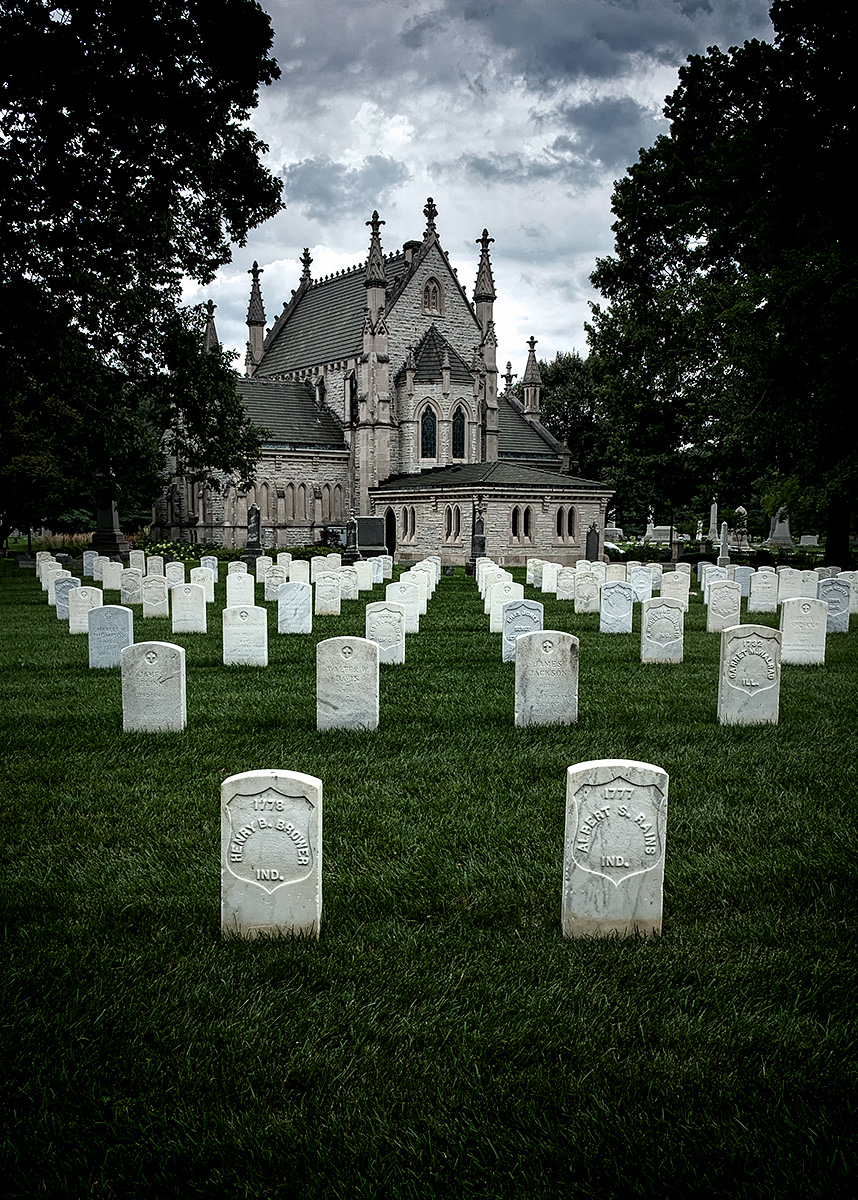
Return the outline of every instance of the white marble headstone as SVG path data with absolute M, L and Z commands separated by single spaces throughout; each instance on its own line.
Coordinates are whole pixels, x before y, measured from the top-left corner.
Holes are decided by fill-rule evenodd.
M 309 582 L 291 581 L 281 585 L 278 591 L 278 634 L 312 634 L 313 608 L 313 589 Z
M 359 560 L 355 565 L 358 591 L 368 591 L 372 590 L 373 584 L 373 574 L 372 565 L 369 560 Z
M 88 550 L 83 552 L 83 574 L 89 578 L 93 578 L 93 569 L 95 561 L 98 556 L 97 551 Z
M 690 587 L 690 576 L 684 572 L 675 571 L 662 574 L 661 585 L 661 597 L 679 600 L 682 604 L 684 611 L 688 611 Z
M 205 555 L 200 557 L 200 566 L 211 570 L 214 584 L 219 583 L 219 561 L 216 555 Z
M 289 565 L 289 581 L 310 584 L 310 565 L 308 561 L 293 558 Z
M 749 579 L 749 595 L 747 607 L 748 612 L 764 612 L 773 613 L 778 611 L 778 577 L 774 571 L 758 570 Z
M 632 760 L 608 759 L 581 763 L 568 767 L 562 905 L 562 929 L 565 937 L 655 935 L 661 933 L 668 797 L 668 774 L 657 766 Z
M 172 633 L 207 633 L 207 611 L 204 588 L 199 584 L 185 583 L 170 587 L 172 626 Z
M 234 560 L 229 562 L 227 568 L 227 575 L 243 574 L 248 573 L 247 564 L 241 560 Z
M 405 630 L 406 634 L 419 632 L 419 591 L 415 583 L 400 580 L 386 585 L 385 592 L 385 598 L 389 601 L 402 605 L 406 612 L 406 621 Z
M 121 578 L 124 567 L 122 563 L 109 560 L 103 565 L 102 576 L 102 587 L 104 591 L 121 591 Z
M 226 607 L 255 605 L 255 578 L 250 572 L 228 572 L 226 580 Z
M 390 601 L 380 601 L 367 604 L 365 618 L 365 638 L 378 644 L 380 663 L 393 664 L 405 663 L 405 626 L 406 614 L 404 606 Z
M 148 575 L 143 578 L 142 584 L 143 610 L 142 614 L 144 619 L 169 617 L 169 591 L 167 582 L 165 577 Z
M 163 555 L 153 555 L 146 558 L 146 575 L 152 575 L 165 576 L 165 567 Z
M 825 601 L 828 605 L 827 633 L 849 633 L 851 585 L 848 581 L 837 577 L 818 580 L 818 599 Z
M 68 574 L 63 577 L 57 578 L 54 584 L 54 592 L 57 618 L 65 621 L 69 620 L 69 596 L 71 591 L 80 588 L 82 581 L 78 578 Z
M 778 722 L 781 651 L 781 632 L 768 626 L 738 625 L 722 631 L 719 671 L 718 719 L 721 724 L 754 724 Z
M 502 610 L 502 662 L 515 661 L 517 640 L 519 636 L 542 630 L 544 619 L 544 607 L 541 602 L 523 599 L 510 601 Z
M 183 562 L 171 562 L 166 564 L 164 574 L 170 588 L 185 583 L 186 579 L 185 566 Z
M 576 571 L 574 585 L 575 613 L 599 613 L 601 604 L 601 592 L 599 580 L 596 574 L 589 571 Z
M 185 650 L 181 647 L 170 643 L 152 641 L 126 646 L 121 652 L 123 732 L 180 732 L 185 729 L 187 721 L 186 701 Z
M 129 568 L 139 570 L 141 575 L 146 574 L 146 556 L 144 551 L 132 549 L 129 553 Z
M 707 632 L 720 632 L 724 629 L 739 623 L 741 616 L 741 589 L 739 584 L 728 580 L 715 580 L 708 585 Z
M 355 566 L 346 566 L 339 569 L 338 576 L 340 581 L 341 593 L 341 599 L 346 600 L 355 600 L 359 599 L 358 579 L 358 573 Z
M 515 725 L 520 727 L 535 725 L 567 725 L 576 723 L 578 718 L 578 680 L 579 640 L 569 633 L 553 630 L 540 630 L 518 636 L 515 645 Z
M 781 659 L 782 664 L 805 665 L 824 665 L 825 657 L 828 607 L 825 601 L 801 597 L 793 597 L 783 601 L 780 607 Z
M 119 666 L 121 650 L 133 643 L 133 614 L 131 610 L 122 606 L 102 604 L 91 609 L 88 615 L 88 647 L 90 668 L 110 668 Z
M 640 603 L 652 597 L 652 574 L 648 565 L 630 567 L 627 576 L 627 582 L 631 585 L 632 589 L 634 602 Z
M 103 593 L 101 589 L 93 586 L 83 586 L 71 590 L 69 597 L 69 633 L 74 634 L 88 634 L 89 628 L 89 611 L 93 608 L 103 606 Z
M 641 662 L 682 662 L 684 645 L 684 605 L 682 600 L 663 595 L 643 601 L 641 619 Z
M 254 565 L 256 582 L 260 583 L 264 581 L 267 571 L 275 563 L 271 556 L 262 554 L 256 557 Z
M 490 633 L 502 632 L 502 614 L 503 606 L 511 601 L 524 599 L 524 585 L 503 578 L 491 585 L 489 590 L 490 604 Z
M 142 589 L 143 572 L 138 568 L 129 568 L 122 571 L 120 578 L 120 603 L 125 606 L 142 605 L 143 600 Z
M 268 610 L 260 606 L 238 606 L 225 608 L 222 613 L 223 651 L 223 665 L 242 665 L 268 667 Z
M 207 604 L 213 603 L 215 596 L 214 590 L 215 584 L 215 576 L 211 568 L 205 566 L 201 566 L 190 569 L 190 583 L 195 583 L 201 585 L 204 590 L 205 599 Z
M 317 778 L 293 771 L 259 770 L 227 777 L 221 785 L 221 925 L 223 934 L 251 938 L 261 935 L 288 935 L 319 936 L 322 907 L 322 782 Z
M 600 633 L 631 633 L 633 620 L 633 590 L 630 583 L 619 581 L 607 581 L 601 589 Z
M 318 574 L 314 587 L 314 614 L 319 616 L 326 615 L 341 616 L 341 587 L 338 571 Z
M 288 568 L 274 564 L 267 569 L 264 578 L 264 598 L 266 602 L 275 601 L 277 600 L 279 588 L 283 583 L 289 582 L 288 575 Z
M 377 643 L 363 638 L 339 637 L 318 642 L 316 650 L 317 678 L 317 731 L 334 729 L 372 730 L 377 728 L 379 721 L 379 647 Z

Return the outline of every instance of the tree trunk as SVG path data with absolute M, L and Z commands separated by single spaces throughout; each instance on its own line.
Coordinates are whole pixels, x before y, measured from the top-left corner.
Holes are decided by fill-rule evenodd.
M 827 519 L 826 536 L 825 564 L 838 565 L 842 570 L 852 569 L 853 565 L 849 539 L 851 523 L 851 512 L 843 497 L 830 499 Z

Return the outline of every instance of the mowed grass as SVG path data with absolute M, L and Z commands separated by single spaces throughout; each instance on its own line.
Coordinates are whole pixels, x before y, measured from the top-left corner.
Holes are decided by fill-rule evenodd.
M 546 597 L 545 624 L 580 637 L 580 718 L 577 727 L 514 729 L 512 664 L 504 664 L 472 579 L 444 576 L 401 665 L 381 669 L 381 725 L 375 733 L 315 732 L 315 643 L 323 637 L 363 633 L 364 602 L 344 602 L 342 617 L 316 619 L 313 636 L 278 636 L 271 604 L 269 669 L 223 668 L 221 658 L 222 581 L 207 635 L 171 635 L 169 621 L 135 619 L 135 638 L 174 641 L 187 647 L 189 728 L 181 735 L 122 734 L 119 670 L 89 671 L 86 637 L 68 635 L 31 575 L 2 563 L 3 929 L 3 1193 L 12 1196 L 422 1197 L 845 1196 L 855 1195 L 858 895 L 855 745 L 858 630 L 829 640 L 825 667 L 784 667 L 778 726 L 721 727 L 715 722 L 719 637 L 707 634 L 699 598 L 687 616 L 684 664 L 641 666 L 638 635 L 599 636 L 598 618 Z M 566 767 L 603 756 L 655 762 L 671 775 L 662 938 L 565 941 L 559 918 Z M 227 774 L 271 767 L 317 774 L 324 782 L 323 926 L 321 939 L 221 940 L 219 921 L 219 785 Z

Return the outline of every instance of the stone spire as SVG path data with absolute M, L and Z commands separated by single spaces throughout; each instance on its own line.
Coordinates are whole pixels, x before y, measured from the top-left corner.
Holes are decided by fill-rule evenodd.
M 216 306 L 210 298 L 205 305 L 207 316 L 205 333 L 204 338 L 204 351 L 208 353 L 213 353 L 218 351 L 220 346 L 215 324 L 214 315 Z
M 381 225 L 386 224 L 380 217 L 376 209 L 366 225 L 371 227 L 371 237 L 369 251 L 365 271 L 365 278 L 364 282 L 367 289 L 377 287 L 386 288 L 387 282 L 379 230 Z
M 263 349 L 265 324 L 266 318 L 263 305 L 259 277 L 263 273 L 255 260 L 249 273 L 252 277 L 251 292 L 246 321 L 249 331 L 248 350 L 246 358 L 246 372 L 249 376 L 261 360 Z
M 437 234 L 435 222 L 435 218 L 438 212 L 437 208 L 431 195 L 427 200 L 423 210 L 427 220 L 427 225 L 424 234 L 424 242 L 437 238 Z
M 313 260 L 309 252 L 309 248 L 305 247 L 301 258 L 302 272 L 300 282 L 308 284 L 312 282 L 310 270 Z
M 524 386 L 524 404 L 525 416 L 532 420 L 539 420 L 541 405 L 541 388 L 542 382 L 535 354 L 536 339 L 532 336 L 528 342 L 529 351 L 525 370 L 522 381 Z
M 489 246 L 495 239 L 489 236 L 486 228 L 483 229 L 481 238 L 475 240 L 481 247 L 481 252 L 474 292 L 474 301 L 478 302 L 482 300 L 494 301 L 496 297 L 495 288 L 490 261 Z

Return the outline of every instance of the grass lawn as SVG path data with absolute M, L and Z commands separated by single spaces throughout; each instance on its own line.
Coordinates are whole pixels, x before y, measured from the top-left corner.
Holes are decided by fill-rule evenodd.
M 89 671 L 86 636 L 69 636 L 30 573 L 0 562 L 3 778 L 2 1175 L 7 1197 L 638 1197 L 854 1197 L 858 1132 L 858 808 L 856 762 L 858 633 L 829 637 L 825 667 L 783 667 L 779 725 L 723 728 L 716 723 L 719 635 L 707 635 L 700 598 L 691 601 L 683 665 L 641 665 L 638 615 L 633 635 L 599 635 L 597 618 L 545 597 L 545 625 L 580 637 L 580 715 L 577 727 L 513 728 L 513 664 L 505 664 L 472 579 L 444 576 L 401 665 L 381 668 L 381 725 L 375 733 L 315 732 L 315 643 L 323 637 L 363 633 L 364 602 L 344 602 L 342 617 L 316 618 L 313 635 L 278 636 L 271 604 L 268 670 L 221 665 L 222 570 L 208 635 L 171 635 L 169 621 L 135 619 L 135 639 L 175 641 L 188 651 L 188 731 L 177 735 L 122 734 L 119 670 Z M 670 775 L 663 937 L 565 941 L 559 928 L 566 767 L 584 759 L 628 757 L 661 765 Z M 316 774 L 325 784 L 322 938 L 223 942 L 219 922 L 219 787 L 224 776 L 265 767 Z

